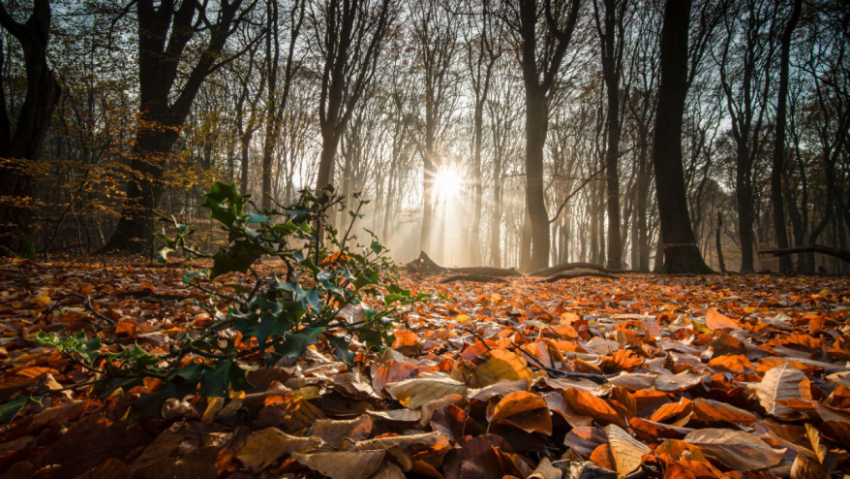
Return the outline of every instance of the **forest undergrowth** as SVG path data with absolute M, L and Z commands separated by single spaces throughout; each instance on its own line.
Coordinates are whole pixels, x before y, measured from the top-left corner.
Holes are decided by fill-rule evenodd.
M 247 356 L 238 361 L 249 387 L 217 398 L 198 393 L 165 401 L 155 415 L 138 415 L 131 406 L 139 397 L 164 385 L 157 377 L 101 398 L 92 393 L 99 376 L 59 349 L 33 340 L 38 332 L 101 338 L 128 351 L 137 346 L 154 355 L 164 355 L 178 338 L 201 334 L 227 305 L 185 285 L 180 267 L 152 267 L 142 260 L 98 257 L 56 261 L 6 260 L 0 264 L 0 419 L 0 478 L 321 477 L 348 479 L 419 477 L 444 478 L 621 478 L 625 477 L 706 478 L 840 478 L 850 470 L 850 324 L 850 281 L 845 277 L 737 275 L 671 276 L 624 274 L 611 278 L 583 277 L 542 284 L 529 277 L 507 278 L 504 283 L 439 283 L 441 277 L 401 274 L 400 285 L 432 298 L 414 306 L 394 325 L 392 343 L 381 351 L 347 337 L 352 362 L 342 361 L 328 342 L 320 339 L 298 359 L 284 358 L 271 365 Z M 265 261 L 256 266 L 260 273 L 273 271 L 279 264 Z M 246 276 L 230 275 L 218 282 L 240 282 Z

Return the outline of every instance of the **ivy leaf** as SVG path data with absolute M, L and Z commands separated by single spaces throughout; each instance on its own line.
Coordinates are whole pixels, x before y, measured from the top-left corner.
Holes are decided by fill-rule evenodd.
M 30 400 L 29 396 L 22 395 L 0 406 L 0 424 L 9 424 Z

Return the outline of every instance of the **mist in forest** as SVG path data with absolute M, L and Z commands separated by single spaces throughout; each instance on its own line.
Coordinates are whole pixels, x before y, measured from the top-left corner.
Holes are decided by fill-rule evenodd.
M 834 255 L 815 255 L 809 246 L 822 245 L 832 253 L 847 254 L 850 229 L 850 2 L 838 0 L 221 0 L 202 3 L 185 0 L 4 0 L 0 5 L 0 185 L 0 240 L 4 253 L 46 255 L 153 250 L 158 212 L 197 226 L 210 250 L 225 239 L 198 207 L 213 181 L 233 183 L 262 209 L 295 201 L 300 191 L 330 185 L 352 202 L 355 191 L 370 200 L 353 230 L 364 244 L 373 232 L 402 264 L 424 252 L 441 267 L 490 266 L 531 271 L 562 263 L 591 263 L 612 270 L 687 272 L 729 271 L 850 272 L 850 265 Z M 343 229 L 352 218 L 341 211 L 332 218 Z M 758 253 L 783 249 L 779 258 Z

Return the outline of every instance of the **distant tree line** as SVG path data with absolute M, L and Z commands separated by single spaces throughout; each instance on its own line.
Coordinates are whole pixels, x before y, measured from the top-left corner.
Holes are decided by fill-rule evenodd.
M 564 262 L 591 262 L 616 270 L 695 272 L 714 270 L 849 271 L 846 262 L 805 252 L 773 259 L 758 256 L 758 250 L 822 244 L 847 251 L 850 227 L 850 2 L 839 0 L 173 0 L 10 0 L 0 3 L 0 240 L 4 254 L 90 253 L 115 250 L 151 251 L 156 212 L 195 219 L 201 194 L 215 179 L 233 182 L 265 208 L 294 199 L 300 189 L 332 185 L 345 196 L 359 191 L 371 199 L 363 227 L 380 235 L 401 261 L 424 251 L 445 265 L 517 266 L 526 271 Z M 461 178 L 460 193 L 450 193 L 442 180 L 447 170 Z M 343 227 L 352 219 L 340 213 L 333 220 Z M 222 239 L 209 230 L 209 245 Z

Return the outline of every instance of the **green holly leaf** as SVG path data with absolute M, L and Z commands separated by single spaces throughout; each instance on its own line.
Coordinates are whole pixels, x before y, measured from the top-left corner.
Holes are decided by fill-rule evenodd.
M 283 356 L 295 359 L 299 358 L 309 346 L 316 343 L 326 328 L 320 327 L 308 327 L 295 332 L 287 333 L 282 344 L 275 346 L 275 352 Z

